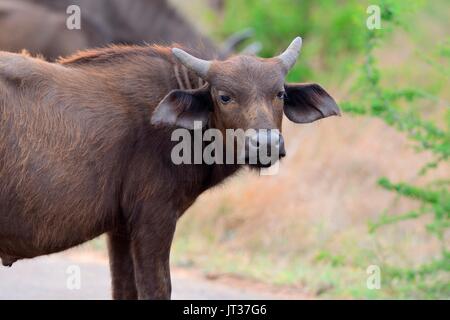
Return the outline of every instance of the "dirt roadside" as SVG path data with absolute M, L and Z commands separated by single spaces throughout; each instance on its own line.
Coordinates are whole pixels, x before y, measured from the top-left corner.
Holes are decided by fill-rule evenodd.
M 84 299 L 90 300 L 95 299 L 110 299 L 110 281 L 109 270 L 106 257 L 95 253 L 74 250 L 63 253 L 29 260 L 19 261 L 10 268 L 0 268 L 0 299 L 59 299 L 63 300 Z M 313 297 L 293 288 L 274 287 L 244 279 L 239 278 L 228 275 L 203 275 L 200 271 L 192 269 L 172 268 L 173 299 L 223 299 L 227 300 L 280 299 L 309 299 Z M 79 289 L 68 289 L 69 277 L 79 270 L 81 285 Z

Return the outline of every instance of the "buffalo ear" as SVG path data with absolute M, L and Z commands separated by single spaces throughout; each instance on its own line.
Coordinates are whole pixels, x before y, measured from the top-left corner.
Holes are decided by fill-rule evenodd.
M 324 118 L 337 115 L 340 116 L 340 109 L 332 97 L 318 84 L 285 84 L 286 97 L 284 107 L 284 111 L 287 117 L 292 121 L 296 123 L 309 123 Z
M 151 124 L 159 126 L 163 125 L 172 126 L 177 126 L 189 129 L 194 129 L 194 121 L 201 121 L 203 128 L 207 125 L 212 107 L 213 106 L 209 89 L 208 87 L 191 90 L 173 90 L 164 97 L 155 109 L 151 118 Z

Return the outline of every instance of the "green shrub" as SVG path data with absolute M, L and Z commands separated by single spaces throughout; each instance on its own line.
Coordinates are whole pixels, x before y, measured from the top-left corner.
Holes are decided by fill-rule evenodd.
M 443 99 L 435 97 L 422 89 L 413 87 L 405 88 L 383 85 L 382 73 L 378 66 L 374 51 L 382 42 L 388 33 L 377 30 L 370 31 L 366 29 L 364 60 L 361 70 L 359 80 L 354 89 L 352 100 L 348 101 L 342 105 L 346 112 L 360 115 L 364 114 L 382 119 L 389 125 L 407 134 L 410 140 L 414 142 L 418 151 L 433 154 L 433 160 L 426 164 L 417 175 L 426 175 L 430 170 L 449 163 L 450 151 L 450 111 L 448 103 L 445 103 L 446 110 L 441 111 L 444 116 L 443 124 L 438 126 L 435 121 L 426 120 L 426 106 L 428 102 L 436 103 Z M 412 280 L 433 273 L 450 271 L 450 253 L 445 238 L 450 226 L 450 194 L 449 189 L 450 179 L 436 179 L 425 185 L 418 186 L 407 182 L 392 182 L 388 177 L 382 177 L 378 182 L 381 187 L 403 197 L 415 200 L 418 204 L 417 209 L 400 214 L 387 213 L 382 215 L 378 221 L 369 223 L 369 229 L 372 233 L 382 226 L 410 219 L 416 219 L 425 215 L 431 216 L 431 222 L 426 225 L 427 230 L 441 241 L 442 247 L 442 253 L 441 257 L 414 269 L 407 269 L 389 268 L 392 277 L 398 277 Z M 388 26 L 388 31 L 397 26 L 401 26 L 406 10 L 393 1 L 379 1 L 382 9 L 383 24 Z M 448 69 L 449 48 L 448 43 L 439 46 L 440 59 L 432 61 L 436 67 L 446 73 L 447 81 L 449 76 Z M 447 294 L 450 293 L 448 285 L 446 286 Z

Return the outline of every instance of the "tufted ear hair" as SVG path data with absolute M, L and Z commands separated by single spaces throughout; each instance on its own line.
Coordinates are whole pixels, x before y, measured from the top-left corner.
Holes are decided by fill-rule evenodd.
M 213 109 L 213 104 L 208 86 L 202 88 L 191 90 L 174 90 L 165 96 L 155 109 L 151 118 L 151 124 L 159 126 L 165 125 L 168 126 L 176 126 L 188 129 L 194 129 L 194 121 L 201 121 L 204 128 L 207 124 L 209 119 L 209 116 Z
M 284 111 L 287 117 L 292 121 L 296 123 L 308 123 L 331 116 L 341 116 L 340 110 L 334 99 L 318 84 L 285 84 L 286 98 L 284 107 Z

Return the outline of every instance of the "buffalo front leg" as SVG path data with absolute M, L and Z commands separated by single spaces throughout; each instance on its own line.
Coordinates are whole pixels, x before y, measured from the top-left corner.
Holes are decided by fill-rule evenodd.
M 139 299 L 171 299 L 171 283 L 169 261 L 171 244 L 175 230 L 176 219 L 173 215 L 159 212 L 158 217 L 150 217 L 139 223 L 133 235 L 131 244 L 137 290 Z
M 133 261 L 131 255 L 130 241 L 128 236 L 124 233 L 118 233 L 110 232 L 108 235 L 108 247 L 110 264 L 110 268 L 112 280 L 112 297 L 116 300 L 137 300 L 137 292 L 134 273 Z

